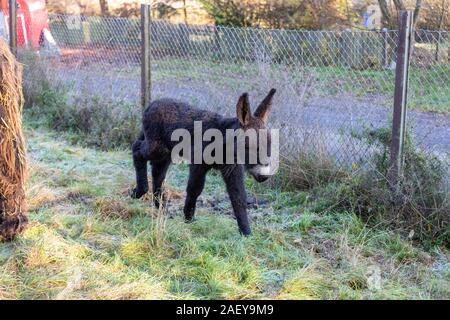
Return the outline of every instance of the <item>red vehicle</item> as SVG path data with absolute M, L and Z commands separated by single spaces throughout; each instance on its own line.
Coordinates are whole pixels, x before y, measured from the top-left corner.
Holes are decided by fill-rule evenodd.
M 17 43 L 19 47 L 29 47 L 35 50 L 39 50 L 46 40 L 53 44 L 54 42 L 49 30 L 49 24 L 48 13 L 45 0 L 17 0 Z M 0 0 L 0 18 L 4 21 L 0 21 L 0 34 L 9 35 L 9 0 Z

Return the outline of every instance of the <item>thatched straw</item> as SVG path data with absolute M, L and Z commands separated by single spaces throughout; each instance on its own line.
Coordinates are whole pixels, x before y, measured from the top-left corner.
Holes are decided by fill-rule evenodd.
M 22 83 L 22 66 L 18 64 L 15 58 L 4 41 L 0 39 L 0 240 L 11 240 L 23 227 L 27 221 L 25 214 L 26 209 L 24 185 L 26 174 L 26 164 L 25 145 L 22 133 L 22 127 L 21 116 L 23 104 Z

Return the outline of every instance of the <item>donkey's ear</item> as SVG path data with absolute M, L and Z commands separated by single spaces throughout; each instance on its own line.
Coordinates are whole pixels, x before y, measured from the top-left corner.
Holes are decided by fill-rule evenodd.
M 271 89 L 267 96 L 266 96 L 257 108 L 254 114 L 255 117 L 259 118 L 265 123 L 267 123 L 268 118 L 268 114 L 270 113 L 272 107 L 272 103 L 273 97 L 276 91 L 276 89 Z
M 248 93 L 245 93 L 241 95 L 239 99 L 236 107 L 236 111 L 237 117 L 242 127 L 248 125 L 251 119 L 251 113 L 248 96 Z

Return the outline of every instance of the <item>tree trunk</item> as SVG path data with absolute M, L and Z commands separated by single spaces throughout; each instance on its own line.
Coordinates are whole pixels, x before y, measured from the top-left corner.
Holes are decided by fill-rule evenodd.
M 416 26 L 419 19 L 419 15 L 422 7 L 422 0 L 416 0 L 416 3 L 413 16 L 414 21 L 413 19 L 414 26 Z
M 187 15 L 187 13 L 186 0 L 183 0 L 183 6 L 184 20 L 185 24 L 188 24 Z
M 396 18 L 397 14 L 394 13 L 392 8 L 391 10 L 388 5 L 388 1 L 384 0 L 377 0 L 381 11 L 382 16 L 383 26 L 384 27 L 392 29 L 397 27 L 398 23 Z M 416 0 L 414 11 L 413 19 L 414 27 L 418 20 L 422 6 L 422 0 Z M 405 5 L 403 0 L 393 0 L 394 7 L 397 13 L 406 9 Z
M 108 1 L 106 0 L 99 0 L 101 12 L 102 17 L 103 16 L 109 16 L 109 10 Z
M 393 27 L 392 22 L 392 17 L 386 0 L 378 0 L 382 16 L 382 21 L 383 27 L 390 29 L 394 28 Z

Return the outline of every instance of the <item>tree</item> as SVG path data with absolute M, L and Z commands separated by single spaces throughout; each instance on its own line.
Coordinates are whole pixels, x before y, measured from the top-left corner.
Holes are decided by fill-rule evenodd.
M 183 0 L 183 7 L 184 21 L 186 25 L 188 23 L 187 18 L 187 11 L 186 0 Z
M 346 6 L 346 0 L 246 0 L 242 1 L 236 0 L 200 0 L 204 7 L 213 19 L 217 25 L 247 26 L 281 28 L 293 28 L 324 29 L 332 27 L 343 22 L 347 17 L 345 10 Z
M 106 0 L 99 0 L 100 8 L 102 17 L 103 16 L 109 16 L 109 10 L 108 1 Z
M 160 0 L 158 1 L 152 1 L 151 6 L 151 13 L 154 18 L 165 19 L 169 18 L 177 14 L 177 9 L 173 7 L 174 0 Z
M 438 30 L 446 30 L 450 29 L 450 21 L 449 16 L 450 12 L 448 0 L 429 0 L 425 1 L 421 12 L 421 18 L 418 22 L 418 26 L 423 29 Z
M 216 25 L 234 26 L 243 27 L 248 25 L 248 21 L 246 21 L 245 8 L 242 2 L 233 0 L 200 0 L 200 2 L 208 13 L 213 19 Z
M 383 27 L 390 29 L 396 29 L 398 26 L 398 20 L 399 12 L 408 8 L 403 0 L 392 0 L 393 7 L 389 4 L 387 0 L 378 0 L 382 16 L 382 21 Z M 415 0 L 413 19 L 414 17 L 414 25 L 416 24 L 419 18 L 420 13 L 422 6 L 422 0 Z

